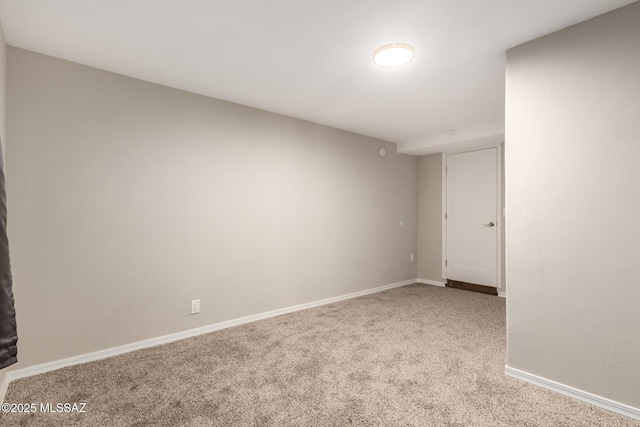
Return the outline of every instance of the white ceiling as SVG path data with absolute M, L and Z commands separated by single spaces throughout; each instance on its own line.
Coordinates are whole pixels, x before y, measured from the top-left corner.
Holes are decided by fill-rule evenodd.
M 504 120 L 504 74 L 506 49 L 635 1 L 625 0 L 0 0 L 0 18 L 8 44 L 140 79 L 400 143 L 432 138 L 446 129 L 470 129 Z M 392 42 L 407 42 L 415 47 L 416 59 L 405 68 L 381 69 L 372 64 L 371 53 L 380 45 Z

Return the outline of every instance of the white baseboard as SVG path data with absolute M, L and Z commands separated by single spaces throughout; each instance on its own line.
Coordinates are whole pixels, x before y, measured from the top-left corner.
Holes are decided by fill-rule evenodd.
M 2 379 L 2 381 L 0 384 L 0 404 L 5 402 L 4 401 L 10 380 L 7 373 Z
M 502 298 L 505 298 L 506 300 L 506 292 L 498 292 L 498 296 Z
M 636 420 L 640 420 L 640 409 L 636 408 L 581 390 L 532 374 L 505 365 L 505 374 L 509 376 L 538 386 L 558 393 L 587 403 L 619 414 Z
M 423 284 L 433 285 L 434 286 L 445 287 L 445 282 L 432 280 L 426 279 L 419 279 L 419 278 L 415 280 L 415 282 Z
M 156 346 L 232 327 L 260 320 L 345 300 L 415 283 L 415 279 L 404 281 L 338 296 L 274 310 L 210 325 L 150 339 L 64 359 L 10 371 L 6 375 L 0 390 L 0 400 L 3 401 L 9 382 L 14 380 L 28 377 L 52 371 L 66 367 L 91 362 L 142 349 Z

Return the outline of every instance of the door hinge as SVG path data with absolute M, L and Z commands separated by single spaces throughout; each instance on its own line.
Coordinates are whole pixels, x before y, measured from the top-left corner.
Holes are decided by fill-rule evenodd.
M 448 218 L 447 213 L 445 213 L 445 220 L 449 219 Z
M 448 260 L 445 260 L 445 266 L 448 266 Z
M 448 173 L 448 167 L 445 167 L 445 174 Z

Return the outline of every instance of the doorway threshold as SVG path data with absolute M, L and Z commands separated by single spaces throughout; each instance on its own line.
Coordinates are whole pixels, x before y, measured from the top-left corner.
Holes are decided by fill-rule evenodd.
M 456 281 L 448 278 L 444 286 L 447 287 L 464 290 L 498 296 L 498 290 L 494 287 L 458 281 Z

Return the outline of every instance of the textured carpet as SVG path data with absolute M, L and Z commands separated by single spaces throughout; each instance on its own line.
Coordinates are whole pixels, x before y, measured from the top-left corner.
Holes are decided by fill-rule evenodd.
M 190 339 L 16 381 L 10 384 L 5 402 L 86 402 L 86 413 L 0 414 L 0 425 L 57 426 L 131 426 L 154 425 L 181 426 L 512 426 L 640 426 L 638 422 L 538 388 L 505 376 L 505 300 L 493 296 L 416 284 L 220 331 Z

